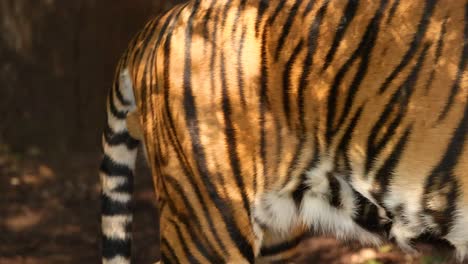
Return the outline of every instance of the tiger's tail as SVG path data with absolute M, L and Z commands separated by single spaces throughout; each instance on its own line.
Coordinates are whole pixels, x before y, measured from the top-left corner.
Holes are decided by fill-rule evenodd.
M 100 167 L 100 178 L 102 191 L 101 195 L 102 239 L 102 263 L 109 264 L 119 264 L 130 263 L 131 253 L 132 198 L 133 190 L 133 177 L 139 141 L 130 135 L 126 121 L 127 114 L 135 110 L 135 102 L 132 84 L 128 69 L 123 69 L 118 67 L 117 76 L 113 86 L 108 95 L 107 104 L 107 120 L 102 139 L 102 143 L 104 155 Z

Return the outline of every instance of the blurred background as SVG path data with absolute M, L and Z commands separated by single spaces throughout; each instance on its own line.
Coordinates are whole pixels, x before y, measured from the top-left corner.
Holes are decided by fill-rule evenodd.
M 183 1 L 177 0 L 0 0 L 0 233 L 0 264 L 19 263 L 99 263 L 99 187 L 97 171 L 100 153 L 100 134 L 103 127 L 106 94 L 112 83 L 114 68 L 119 57 L 132 37 L 151 17 Z M 432 253 L 429 247 L 421 245 L 424 254 L 414 257 L 403 254 L 391 245 L 385 245 L 378 249 L 368 249 L 351 243 L 343 244 L 330 238 L 317 237 L 306 240 L 301 246 L 302 250 L 297 259 L 297 263 L 449 263 L 444 252 Z M 134 228 L 134 263 L 152 263 L 159 258 L 157 230 L 158 224 L 150 175 L 144 165 L 140 163 L 136 180 L 136 212 Z

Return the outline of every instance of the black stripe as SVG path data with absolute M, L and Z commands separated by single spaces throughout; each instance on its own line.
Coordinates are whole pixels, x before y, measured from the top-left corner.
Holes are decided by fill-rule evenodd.
M 309 236 L 307 232 L 306 232 L 294 238 L 271 246 L 261 248 L 260 253 L 261 256 L 269 256 L 283 253 L 289 250 L 293 249 L 299 245 L 303 240 Z
M 254 262 L 254 256 L 253 249 L 250 243 L 242 234 L 233 218 L 233 212 L 222 198 L 218 194 L 214 185 L 210 180 L 211 174 L 207 167 L 206 159 L 204 149 L 200 137 L 197 115 L 197 110 L 192 89 L 191 78 L 191 45 L 193 30 L 193 25 L 194 17 L 200 3 L 199 1 L 195 1 L 193 9 L 188 21 L 186 29 L 185 44 L 185 54 L 184 67 L 183 86 L 184 90 L 183 99 L 183 103 L 185 111 L 185 120 L 190 136 L 197 167 L 208 193 L 215 204 L 217 209 L 221 212 L 221 215 L 227 227 L 228 232 L 231 238 L 235 243 L 240 252 L 247 261 Z
M 454 102 L 455 96 L 460 88 L 463 77 L 465 75 L 468 58 L 468 4 L 465 4 L 465 20 L 463 48 L 459 63 L 458 68 L 456 79 L 453 84 L 451 89 L 449 97 L 442 113 L 437 120 L 439 121 L 443 120 L 447 115 Z
M 352 82 L 350 86 L 347 90 L 345 97 L 345 101 L 343 109 L 337 123 L 337 129 L 338 131 L 343 124 L 351 111 L 351 108 L 355 97 L 359 90 L 360 86 L 366 75 L 369 67 L 370 59 L 380 29 L 380 21 L 383 16 L 383 12 L 386 7 L 386 1 L 383 1 L 376 15 L 370 25 L 367 29 L 363 39 L 364 42 L 360 43 L 359 47 L 363 49 L 360 50 L 360 55 L 361 59 L 356 73 Z
M 307 51 L 306 56 L 303 63 L 304 63 L 299 85 L 298 88 L 298 100 L 297 105 L 299 113 L 300 130 L 302 134 L 306 131 L 305 123 L 305 90 L 308 86 L 309 82 L 308 77 L 310 73 L 313 63 L 313 61 L 317 46 L 319 32 L 322 21 L 326 13 L 329 2 L 330 1 L 326 0 L 318 10 L 309 32 L 307 46 Z
M 432 83 L 435 76 L 435 72 L 439 62 L 440 58 L 441 57 L 444 44 L 444 40 L 446 32 L 446 24 L 448 17 L 446 16 L 443 21 L 441 27 L 441 29 L 437 43 L 434 60 L 434 65 L 429 77 L 425 86 L 425 88 L 426 96 L 429 89 L 429 88 Z
M 300 175 L 299 182 L 298 186 L 295 189 L 292 193 L 292 197 L 297 209 L 300 209 L 305 192 L 310 189 L 310 185 L 306 184 L 307 177 L 305 173 L 304 173 Z
M 275 154 L 273 157 L 275 158 L 272 171 L 271 170 L 272 175 L 279 175 L 278 170 L 281 164 L 282 159 L 283 143 L 283 138 L 281 132 L 282 126 L 279 115 L 273 115 L 273 124 L 274 128 L 269 131 L 274 132 L 275 148 Z M 273 181 L 275 181 L 274 178 Z
M 101 171 L 109 176 L 125 176 L 129 178 L 131 178 L 133 174 L 132 170 L 126 165 L 115 163 L 110 157 L 106 155 L 104 155 L 104 156 L 101 163 L 100 169 Z
M 175 252 L 175 251 L 170 245 L 166 238 L 163 237 L 161 240 L 161 253 L 162 263 L 167 264 L 173 263 L 177 264 L 181 263 Z
M 318 10 L 309 32 L 307 47 L 307 53 L 303 63 L 304 63 L 302 72 L 298 88 L 297 103 L 299 119 L 299 128 L 298 137 L 300 142 L 298 144 L 290 166 L 289 166 L 287 174 L 287 182 L 291 179 L 293 172 L 296 168 L 302 155 L 303 147 L 305 139 L 306 126 L 305 121 L 305 90 L 308 86 L 309 82 L 308 77 L 313 63 L 313 59 L 315 54 L 317 45 L 318 37 L 323 18 L 325 15 L 329 2 L 330 1 L 326 0 L 322 5 L 319 10 Z
M 371 52 L 375 44 L 379 30 L 379 26 L 382 15 L 388 1 L 381 1 L 380 5 L 378 9 L 368 25 L 364 34 L 357 48 L 351 56 L 339 70 L 335 77 L 328 96 L 327 111 L 326 141 L 329 146 L 333 137 L 343 123 L 350 111 L 349 111 L 355 95 L 367 71 Z M 351 68 L 352 64 L 360 57 L 362 57 L 358 70 L 346 95 L 345 106 L 335 127 L 334 121 L 336 120 L 337 99 L 341 97 L 339 93 L 339 88 L 346 74 Z
M 170 259 L 168 255 L 164 252 L 163 253 L 162 249 L 160 254 L 161 254 L 160 260 L 162 264 L 163 263 L 168 264 L 173 263 Z
M 171 113 L 170 102 L 170 88 L 169 84 L 170 76 L 170 58 L 172 38 L 172 34 L 175 24 L 174 22 L 169 29 L 166 40 L 164 44 L 164 69 L 166 69 L 164 72 L 164 102 L 168 125 L 170 129 L 168 130 L 170 144 L 174 147 L 178 160 L 181 160 L 181 166 L 189 182 L 197 197 L 201 202 L 203 213 L 208 222 L 209 227 L 216 241 L 223 251 L 223 253 L 226 253 L 226 247 L 219 236 L 214 226 L 215 226 L 210 216 L 207 204 L 203 199 L 200 188 L 195 181 L 195 177 L 193 171 L 191 171 L 190 166 L 183 152 L 182 147 L 175 134 L 176 129 L 174 123 Z M 175 22 L 180 15 L 181 9 L 174 20 Z
M 233 0 L 226 0 L 224 4 L 224 8 L 221 19 L 222 19 L 221 22 L 221 28 L 224 29 L 227 17 L 228 17 L 228 12 L 232 4 Z
M 405 131 L 402 137 L 398 141 L 395 147 L 382 166 L 376 173 L 375 178 L 376 182 L 375 187 L 372 191 L 372 194 L 381 205 L 384 196 L 387 192 L 390 185 L 390 181 L 393 177 L 394 172 L 401 159 L 405 147 L 411 134 L 412 130 L 412 126 L 409 126 Z
M 259 109 L 260 117 L 259 115 L 260 139 L 260 158 L 262 163 L 263 175 L 264 180 L 266 185 L 267 174 L 266 145 L 266 134 L 265 125 L 266 121 L 267 101 L 268 80 L 267 53 L 267 47 L 266 49 L 267 42 L 267 30 L 265 29 L 262 34 L 261 49 L 261 65 L 260 82 Z
M 291 56 L 287 62 L 285 66 L 285 69 L 283 73 L 283 107 L 287 124 L 288 124 L 288 127 L 291 127 L 291 122 L 290 107 L 290 103 L 291 81 L 291 74 L 293 67 L 293 66 L 297 59 L 299 54 L 302 49 L 304 44 L 304 40 L 301 40 L 296 46 Z
M 249 200 L 246 193 L 246 186 L 243 179 L 239 156 L 237 150 L 237 142 L 234 125 L 231 117 L 232 113 L 231 107 L 231 103 L 229 99 L 226 68 L 224 53 L 221 53 L 221 74 L 222 96 L 222 108 L 224 117 L 226 141 L 231 168 L 238 188 L 241 195 L 245 211 L 250 215 L 250 211 Z
M 302 3 L 302 0 L 296 0 L 294 4 L 288 13 L 288 16 L 282 30 L 280 37 L 278 41 L 278 44 L 275 55 L 275 60 L 277 61 L 282 50 L 284 46 L 286 40 L 298 11 L 299 7 Z M 287 1 L 282 1 L 285 2 Z
M 357 124 L 361 117 L 363 106 L 361 106 L 356 112 L 352 119 L 341 140 L 337 148 L 337 152 L 335 156 L 334 167 L 337 169 L 339 173 L 348 177 L 352 175 L 352 169 L 348 155 L 349 145 L 351 141 L 353 133 Z M 338 163 L 342 158 L 343 164 Z
M 127 131 L 123 132 L 115 133 L 112 130 L 108 125 L 107 124 L 104 130 L 104 137 L 107 144 L 111 146 L 115 146 L 123 144 L 124 145 L 130 150 L 134 150 L 139 145 L 139 141 L 135 139 L 133 139 Z
M 131 240 L 126 240 L 114 239 L 108 238 L 104 236 L 102 239 L 102 257 L 108 259 L 110 259 L 114 257 L 121 256 L 129 259 L 131 254 Z
M 170 71 L 169 73 L 170 65 L 170 60 L 172 37 L 172 33 L 176 23 L 172 23 L 168 31 L 167 37 L 164 46 L 164 69 L 166 69 L 164 72 L 164 92 L 165 112 L 167 117 L 168 127 L 170 128 L 168 132 L 170 144 L 174 147 L 177 157 L 181 164 L 181 167 L 197 197 L 201 202 L 203 214 L 208 222 L 210 229 L 214 236 L 216 241 L 223 251 L 223 253 L 227 253 L 225 245 L 220 238 L 214 226 L 213 220 L 208 209 L 207 205 L 202 196 L 200 188 L 195 181 L 195 174 L 191 169 L 189 163 L 186 159 L 185 155 L 183 152 L 182 147 L 175 134 L 176 128 L 171 114 L 170 101 Z M 174 20 L 175 21 L 179 18 L 182 9 L 180 9 Z
M 132 212 L 132 203 L 128 202 L 121 202 L 114 200 L 110 199 L 107 195 L 103 194 L 101 194 L 101 214 L 104 216 L 113 216 L 126 215 L 130 215 Z
M 382 221 L 382 219 L 379 214 L 379 208 L 358 192 L 356 190 L 352 189 L 354 196 L 354 200 L 356 207 L 356 212 L 353 217 L 353 221 L 361 227 L 371 232 L 376 233 L 388 233 L 391 227 L 391 222 L 386 221 Z M 385 212 L 388 214 L 390 212 Z
M 368 138 L 367 149 L 367 157 L 365 167 L 365 173 L 367 174 L 374 164 L 378 156 L 392 137 L 394 136 L 396 130 L 405 116 L 409 105 L 410 99 L 415 89 L 415 85 L 418 79 L 419 74 L 422 68 L 427 52 L 429 48 L 429 44 L 426 43 L 423 50 L 420 55 L 417 62 L 410 73 L 407 78 L 394 93 L 392 97 L 372 129 Z M 378 138 L 379 133 L 385 133 L 379 141 Z M 384 125 L 389 122 L 391 123 L 387 126 Z M 395 117 L 392 116 L 396 113 L 397 113 Z
M 386 79 L 382 85 L 379 89 L 379 93 L 381 94 L 386 91 L 387 88 L 403 69 L 408 65 L 412 58 L 416 55 L 418 47 L 419 47 L 422 41 L 428 26 L 436 4 L 437 0 L 427 0 L 421 19 L 418 24 L 418 27 L 409 46 L 409 48 L 404 55 L 402 59 L 395 69 L 391 73 Z
M 193 203 L 188 200 L 187 196 L 184 191 L 180 185 L 176 180 L 169 176 L 165 174 L 164 178 L 167 184 L 170 184 L 172 188 L 174 188 L 176 192 L 183 201 L 183 207 L 187 209 L 189 215 L 180 215 L 179 220 L 187 227 L 187 231 L 191 237 L 197 248 L 201 252 L 204 257 L 212 263 L 222 263 L 223 259 L 214 249 L 211 244 L 203 233 L 204 231 L 202 226 L 196 214 L 195 210 L 192 205 Z M 172 204 L 168 202 L 168 204 L 174 212 L 178 211 Z M 214 234 L 214 227 L 211 225 L 208 226 Z M 198 234 L 194 233 L 196 229 Z M 201 203 L 204 201 L 198 201 Z M 192 228 L 194 225 L 195 229 Z
M 309 1 L 305 9 L 304 8 L 303 18 L 304 18 L 312 11 L 313 7 L 316 2 L 315 0 L 309 0 Z
M 238 85 L 239 93 L 241 104 L 245 110 L 247 106 L 246 101 L 244 90 L 245 83 L 244 82 L 244 66 L 242 62 L 243 54 L 245 43 L 246 32 L 246 28 L 244 25 L 242 28 L 241 38 L 239 44 L 239 49 L 237 61 L 238 65 L 237 64 L 237 69 Z
M 257 165 L 258 165 L 256 161 L 256 155 L 250 155 L 252 156 L 253 172 L 253 193 L 257 193 L 258 187 L 258 180 L 257 182 L 258 172 Z
M 313 64 L 313 60 L 316 50 L 320 28 L 323 19 L 326 13 L 329 4 L 329 0 L 325 1 L 317 12 L 317 13 L 310 29 L 309 30 L 307 53 L 303 63 L 303 68 L 299 83 L 298 90 L 297 103 L 299 119 L 299 130 L 298 137 L 300 142 L 299 142 L 292 160 L 287 173 L 287 182 L 292 178 L 292 173 L 296 168 L 302 154 L 303 149 L 303 145 L 305 138 L 306 125 L 305 118 L 305 88 L 307 88 L 309 83 L 308 77 L 311 70 Z
M 125 99 L 122 94 L 120 90 L 120 86 L 119 83 L 120 79 L 119 78 L 115 85 L 115 89 L 117 98 L 118 100 L 122 105 L 127 106 L 131 105 L 131 102 Z
M 462 118 L 456 129 L 444 154 L 441 160 L 428 177 L 425 184 L 423 203 L 426 212 L 431 212 L 428 209 L 428 203 L 432 193 L 437 192 L 440 194 L 446 193 L 447 204 L 444 210 L 441 212 L 442 216 L 434 219 L 441 229 L 442 236 L 446 235 L 453 225 L 457 213 L 456 204 L 458 198 L 461 193 L 455 170 L 463 154 L 463 149 L 466 143 L 468 132 L 468 104 L 466 104 Z M 448 188 L 445 192 L 441 190 Z
M 395 0 L 391 8 L 390 9 L 386 22 L 386 25 L 390 24 L 390 22 L 391 22 L 400 3 L 400 0 Z
M 329 201 L 330 205 L 338 209 L 342 207 L 341 187 L 339 180 L 331 173 L 327 173 L 327 177 L 329 184 Z
M 212 0 L 208 9 L 203 19 L 203 36 L 205 40 L 208 40 L 209 38 L 209 31 L 208 24 L 211 20 L 212 19 L 212 15 L 215 3 L 219 2 L 216 0 Z
M 117 88 L 115 85 L 114 88 L 110 89 L 108 99 L 110 111 L 113 116 L 118 119 L 125 119 L 127 115 L 128 111 L 119 111 L 116 107 L 113 100 L 114 100 L 114 89 L 118 89 Z
M 349 0 L 345 8 L 344 13 L 341 19 L 337 29 L 331 46 L 326 56 L 325 63 L 322 68 L 322 71 L 325 71 L 329 66 L 332 61 L 341 42 L 349 26 L 354 18 L 359 4 L 359 0 Z
M 218 39 L 217 35 L 219 27 L 217 26 L 219 23 L 220 10 L 218 10 L 219 12 L 217 13 L 216 14 L 214 22 L 214 28 L 212 31 L 212 33 L 211 46 L 210 67 L 210 74 L 211 94 L 214 95 L 215 93 L 216 84 L 215 79 L 216 67 L 215 63 L 216 63 L 218 47 L 215 43 L 218 43 Z
M 287 1 L 279 1 L 278 4 L 271 17 L 270 16 L 267 22 L 269 26 L 270 25 L 271 26 L 275 21 L 278 16 L 283 9 Z
M 183 237 L 181 230 L 179 226 L 179 223 L 171 220 L 170 222 L 175 229 L 177 236 L 177 238 L 173 237 L 170 239 L 176 239 L 178 240 L 178 244 L 182 247 L 183 252 L 185 253 L 186 257 L 189 262 L 187 263 L 199 264 L 200 262 L 193 254 L 189 248 L 187 244 L 187 240 Z
M 142 32 L 143 33 L 138 36 L 138 42 L 136 43 L 135 50 L 135 55 L 134 53 L 133 58 L 132 65 L 134 66 L 139 65 L 137 66 L 143 65 L 141 61 L 146 50 L 147 51 L 148 50 L 148 46 L 150 42 L 151 36 L 155 35 L 155 30 L 157 29 L 156 25 L 159 24 L 156 22 L 159 22 L 159 18 L 156 19 L 152 20 L 147 24 Z M 133 70 L 138 69 L 136 66 Z M 150 36 L 149 38 L 147 37 Z
M 256 33 L 257 37 L 260 31 L 260 25 L 262 21 L 264 15 L 269 5 L 270 1 L 268 0 L 259 0 L 258 13 L 257 15 L 255 29 L 256 29 Z
M 304 195 L 307 190 L 311 187 L 305 183 L 307 179 L 307 178 L 306 174 L 302 173 L 300 177 L 298 186 L 296 188 L 292 193 L 292 197 L 294 201 L 297 208 L 298 209 L 300 209 L 300 206 Z M 307 164 L 306 169 L 306 171 L 310 171 L 314 168 L 316 167 L 320 160 L 320 152 L 318 138 L 317 133 L 318 129 L 316 124 L 313 129 L 314 139 L 313 147 L 314 149 L 314 153 L 312 157 Z
M 233 39 L 234 37 L 236 32 L 239 27 L 239 20 L 241 17 L 241 15 L 244 10 L 247 3 L 247 0 L 241 0 L 239 5 L 238 6 L 237 12 L 234 20 L 233 25 L 234 25 L 231 32 L 232 36 Z

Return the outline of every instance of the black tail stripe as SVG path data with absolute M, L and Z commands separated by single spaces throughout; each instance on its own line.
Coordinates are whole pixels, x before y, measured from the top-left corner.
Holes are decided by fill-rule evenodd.
M 102 215 L 109 216 L 128 215 L 132 213 L 132 207 L 130 203 L 126 202 L 121 202 L 110 199 L 107 195 L 103 194 L 101 196 L 101 211 Z
M 127 115 L 128 111 L 119 111 L 116 107 L 113 100 L 114 96 L 114 89 L 110 89 L 108 102 L 111 113 L 115 118 L 120 119 L 125 119 Z
M 127 106 L 131 105 L 131 102 L 124 98 L 120 90 L 119 82 L 117 82 L 115 83 L 115 87 L 116 95 L 118 100 L 122 105 Z
M 381 94 L 386 91 L 387 88 L 403 69 L 408 65 L 411 60 L 415 55 L 421 43 L 426 32 L 436 4 L 437 0 L 427 0 L 421 19 L 418 24 L 417 30 L 415 33 L 407 51 L 404 55 L 400 62 L 386 79 L 382 85 L 379 89 L 379 93 Z
M 104 130 L 104 137 L 107 144 L 111 146 L 115 146 L 123 144 L 130 150 L 132 150 L 139 146 L 139 141 L 135 139 L 132 138 L 128 132 L 121 132 L 117 133 L 113 132 L 111 128 L 107 125 Z
M 101 171 L 109 176 L 124 176 L 131 177 L 133 174 L 132 170 L 126 165 L 119 164 L 114 162 L 109 156 L 105 155 L 104 155 L 100 168 Z
M 105 237 L 103 237 L 102 252 L 102 257 L 108 259 L 110 259 L 114 257 L 121 256 L 128 258 L 130 258 L 131 252 L 131 241 L 129 240 L 114 239 Z

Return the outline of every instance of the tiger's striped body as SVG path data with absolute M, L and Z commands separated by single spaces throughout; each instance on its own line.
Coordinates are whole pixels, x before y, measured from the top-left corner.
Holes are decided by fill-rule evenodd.
M 108 262 L 123 263 L 129 252 L 120 254 L 117 249 L 128 247 L 129 238 L 124 227 L 130 222 L 128 187 L 136 151 L 134 139 L 128 134 L 125 119 L 126 113 L 138 109 L 148 161 L 152 169 L 161 215 L 161 251 L 163 263 L 252 263 L 268 237 L 287 236 L 288 231 L 314 227 L 344 238 L 353 238 L 370 243 L 378 243 L 378 238 L 358 222 L 360 202 L 373 204 L 378 212 L 392 216 L 391 234 L 402 247 L 411 249 L 410 240 L 426 232 L 447 239 L 456 247 L 459 259 L 463 259 L 468 248 L 468 159 L 467 135 L 468 123 L 468 75 L 466 71 L 468 26 L 468 4 L 463 0 L 391 1 L 288 0 L 284 1 L 248 0 L 194 0 L 152 20 L 134 40 L 120 62 L 117 72 L 120 77 L 110 95 L 108 105 L 108 128 L 104 141 L 106 157 L 102 169 L 104 204 L 104 254 Z

